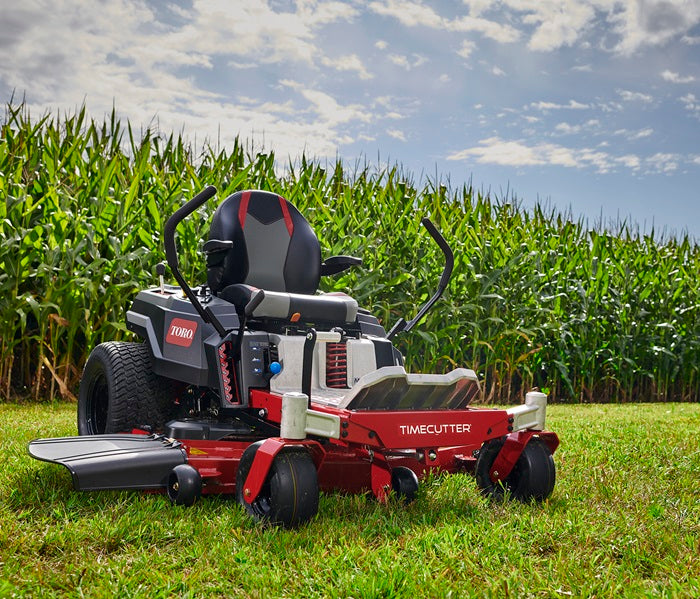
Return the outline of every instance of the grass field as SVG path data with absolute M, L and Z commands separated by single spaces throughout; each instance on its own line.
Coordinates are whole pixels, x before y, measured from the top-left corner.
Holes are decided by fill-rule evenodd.
M 2 461 L 0 465 L 0 596 L 181 597 L 570 597 L 700 597 L 700 406 L 696 404 L 556 405 L 549 407 L 548 428 L 558 432 L 563 443 L 555 455 L 558 479 L 553 496 L 545 505 L 491 504 L 480 498 L 473 480 L 463 475 L 428 480 L 416 501 L 407 508 L 395 501 L 386 507 L 359 496 L 322 496 L 318 518 L 297 532 L 263 529 L 249 521 L 235 501 L 207 497 L 191 508 L 172 508 L 163 496 L 122 492 L 79 493 L 72 491 L 69 474 L 63 468 L 33 461 L 26 453 L 26 442 L 38 436 L 75 435 L 75 405 L 0 405 Z

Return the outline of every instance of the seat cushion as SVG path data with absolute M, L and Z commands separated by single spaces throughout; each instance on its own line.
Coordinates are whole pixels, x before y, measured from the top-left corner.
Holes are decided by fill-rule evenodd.
M 234 304 L 238 312 L 249 318 L 260 319 L 278 319 L 295 322 L 353 323 L 356 319 L 358 307 L 356 300 L 342 293 L 311 295 L 279 292 L 264 290 L 246 284 L 234 284 L 226 287 L 219 293 L 219 297 Z
M 212 219 L 208 241 L 220 243 L 230 241 L 233 246 L 209 252 L 207 260 L 208 284 L 215 296 L 231 284 L 245 284 L 273 291 L 306 294 L 315 294 L 320 280 L 321 254 L 319 242 L 309 223 L 292 204 L 279 195 L 266 191 L 248 190 L 232 194 L 219 205 Z

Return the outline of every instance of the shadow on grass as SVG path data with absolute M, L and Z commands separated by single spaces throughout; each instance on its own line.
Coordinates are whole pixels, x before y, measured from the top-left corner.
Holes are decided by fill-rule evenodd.
M 392 494 L 385 505 L 376 501 L 371 493 L 359 494 L 321 493 L 318 515 L 304 529 L 328 528 L 334 530 L 352 530 L 353 534 L 370 542 L 377 537 L 398 537 L 420 528 L 481 523 L 485 520 L 508 518 L 515 512 L 525 511 L 528 515 L 565 509 L 566 500 L 555 498 L 543 504 L 525 504 L 510 500 L 495 501 L 482 496 L 472 476 L 458 474 L 430 477 L 422 482 L 415 500 L 408 503 Z M 247 517 L 232 495 L 205 495 L 191 508 L 173 507 L 163 493 L 125 490 L 83 492 L 74 490 L 71 475 L 65 467 L 42 463 L 25 465 L 9 475 L 4 502 L 18 520 L 29 521 L 46 518 L 62 522 L 101 517 L 106 510 L 130 515 L 135 519 L 154 517 L 168 520 L 197 515 L 213 520 L 235 513 L 235 522 L 243 531 L 264 530 L 266 536 L 276 528 L 265 527 Z

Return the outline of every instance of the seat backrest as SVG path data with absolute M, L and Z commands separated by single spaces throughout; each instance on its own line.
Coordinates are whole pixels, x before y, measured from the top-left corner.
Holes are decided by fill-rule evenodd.
M 269 191 L 248 191 L 236 192 L 224 200 L 215 211 L 210 229 L 209 240 L 233 241 L 232 249 L 210 253 L 207 259 L 207 275 L 209 287 L 215 295 L 229 285 L 241 283 L 272 291 L 306 294 L 315 294 L 319 284 L 321 261 L 320 245 L 314 232 L 306 220 L 292 204 L 282 197 Z

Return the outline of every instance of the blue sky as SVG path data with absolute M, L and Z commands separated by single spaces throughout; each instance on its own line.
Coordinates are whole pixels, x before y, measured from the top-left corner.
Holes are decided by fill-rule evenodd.
M 527 206 L 539 200 L 592 222 L 626 219 L 646 231 L 687 232 L 700 240 L 700 0 L 468 0 L 460 1 L 378 0 L 374 1 L 276 0 L 69 1 L 5 0 L 0 7 L 0 100 L 25 96 L 34 116 L 49 110 L 71 110 L 84 102 L 93 116 L 99 119 L 114 106 L 135 125 L 156 123 L 162 131 L 184 131 L 189 138 L 230 141 L 238 134 L 275 151 L 280 162 L 305 154 L 321 159 L 340 157 L 349 164 L 399 162 L 418 179 L 438 173 L 455 185 L 471 180 L 475 187 L 502 196 L 510 190 Z

